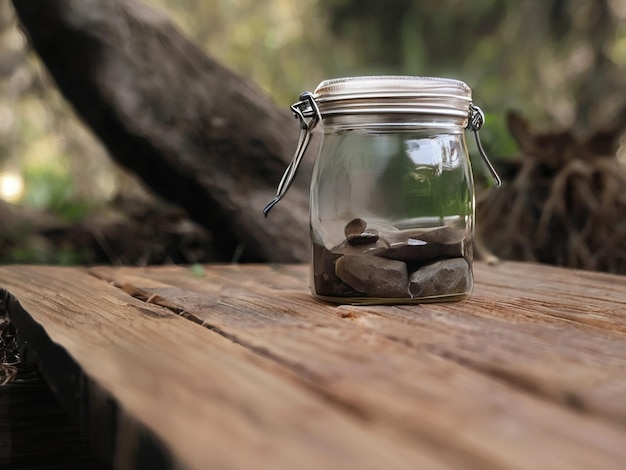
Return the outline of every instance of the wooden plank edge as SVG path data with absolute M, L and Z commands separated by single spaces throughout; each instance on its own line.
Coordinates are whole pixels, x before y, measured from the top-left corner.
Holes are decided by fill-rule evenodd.
M 124 469 L 135 468 L 157 470 L 177 469 L 183 467 L 153 433 L 120 409 L 114 398 L 83 372 L 80 367 L 63 347 L 52 341 L 45 330 L 21 305 L 18 299 L 5 289 L 0 288 L 0 302 L 8 313 L 10 321 L 17 329 L 17 338 L 22 360 L 35 365 L 46 381 L 69 418 L 87 436 L 92 452 L 116 468 Z

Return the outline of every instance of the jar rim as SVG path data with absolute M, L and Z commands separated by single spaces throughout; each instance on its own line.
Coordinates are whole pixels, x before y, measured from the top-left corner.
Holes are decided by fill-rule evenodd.
M 329 96 L 344 94 L 350 92 L 359 93 L 373 93 L 381 95 L 402 91 L 421 92 L 425 91 L 454 93 L 463 95 L 467 94 L 471 95 L 471 90 L 467 84 L 461 80 L 440 77 L 424 76 L 382 75 L 372 75 L 370 76 L 357 76 L 328 79 L 321 82 L 314 92 L 316 96 Z
M 447 78 L 391 75 L 374 75 L 337 78 L 326 80 L 320 83 L 313 93 L 322 117 L 335 114 L 378 114 L 397 113 L 424 114 L 457 117 L 467 116 L 471 99 L 471 89 L 467 84 L 459 80 Z

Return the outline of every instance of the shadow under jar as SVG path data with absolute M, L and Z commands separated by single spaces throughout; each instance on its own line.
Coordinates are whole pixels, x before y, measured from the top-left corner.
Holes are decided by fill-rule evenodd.
M 311 267 L 311 291 L 317 297 L 334 303 L 367 304 L 410 303 L 459 300 L 469 296 L 473 287 L 474 185 L 464 132 L 467 127 L 476 132 L 484 120 L 482 113 L 471 101 L 471 90 L 465 83 L 456 80 L 424 77 L 376 76 L 335 79 L 322 82 L 312 94 L 304 94 L 292 108 L 303 124 L 303 132 L 309 132 L 319 122 L 323 128 L 323 138 L 313 172 L 310 197 L 310 227 L 313 255 Z

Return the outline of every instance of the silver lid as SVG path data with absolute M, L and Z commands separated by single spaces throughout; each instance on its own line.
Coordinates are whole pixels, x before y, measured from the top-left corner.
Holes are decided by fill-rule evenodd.
M 319 84 L 313 94 L 322 117 L 331 115 L 346 114 L 412 113 L 458 117 L 462 118 L 467 117 L 471 98 L 471 89 L 462 81 L 450 79 L 431 77 L 397 76 L 362 76 L 326 80 Z

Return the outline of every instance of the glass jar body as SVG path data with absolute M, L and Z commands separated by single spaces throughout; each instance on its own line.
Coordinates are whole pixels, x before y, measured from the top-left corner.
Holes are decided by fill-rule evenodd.
M 474 184 L 462 126 L 447 122 L 423 122 L 418 119 L 387 119 L 380 115 L 355 125 L 347 118 L 327 120 L 324 124 L 324 133 L 311 184 L 310 225 L 313 255 L 311 278 L 311 291 L 316 297 L 336 303 L 359 304 L 410 303 L 459 300 L 469 296 L 473 286 L 472 272 L 474 224 Z

